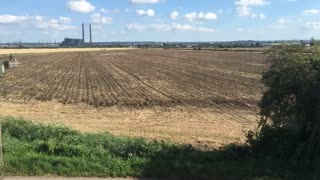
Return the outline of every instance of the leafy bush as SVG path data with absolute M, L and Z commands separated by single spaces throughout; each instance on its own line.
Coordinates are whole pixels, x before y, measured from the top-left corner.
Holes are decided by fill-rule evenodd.
M 39 176 L 43 175 L 68 176 L 121 177 L 139 177 L 143 176 L 148 177 L 157 177 L 183 179 L 215 179 L 213 178 L 222 179 L 255 179 L 252 177 L 283 177 L 283 174 L 288 175 L 297 176 L 286 166 L 285 161 L 276 161 L 263 158 L 257 159 L 251 156 L 248 146 L 233 145 L 219 150 L 205 152 L 196 149 L 189 145 L 176 145 L 171 143 L 160 141 L 152 141 L 139 138 L 116 137 L 108 133 L 96 134 L 83 134 L 65 127 L 58 126 L 38 125 L 28 122 L 11 118 L 0 118 L 2 125 L 5 168 L 4 170 L 7 175 L 34 175 Z
M 260 103 L 261 111 L 261 119 L 260 124 L 262 128 L 257 138 L 258 141 L 255 146 L 264 145 L 266 149 L 270 149 L 276 157 L 287 157 L 294 154 L 296 159 L 301 159 L 300 163 L 313 166 L 320 163 L 320 136 L 320 50 L 320 46 L 306 47 L 302 45 L 283 45 L 279 46 L 275 46 L 267 52 L 271 65 L 267 72 L 263 75 L 263 83 L 266 85 L 267 89 L 262 98 Z
M 45 153 L 49 155 L 61 156 L 76 157 L 83 156 L 88 154 L 86 146 L 82 145 L 73 145 L 67 144 L 63 142 L 62 143 L 54 140 L 52 139 L 47 140 L 49 141 L 40 141 L 36 142 L 35 147 L 36 152 Z
M 251 139 L 249 142 L 251 149 L 255 156 L 275 159 L 279 159 L 288 160 L 293 157 L 296 152 L 298 147 L 301 145 L 302 141 L 298 134 L 293 131 L 289 129 L 272 127 L 268 125 L 266 125 L 259 133 L 259 134 L 255 139 Z
M 8 117 L 5 119 L 7 120 L 2 123 L 3 129 L 13 137 L 14 137 L 18 139 L 23 139 L 29 142 L 36 140 L 48 140 L 52 138 L 59 140 L 60 140 L 67 136 L 74 135 L 79 135 L 80 133 L 74 130 L 69 129 L 65 127 L 59 126 L 35 126 L 33 123 L 13 118 Z

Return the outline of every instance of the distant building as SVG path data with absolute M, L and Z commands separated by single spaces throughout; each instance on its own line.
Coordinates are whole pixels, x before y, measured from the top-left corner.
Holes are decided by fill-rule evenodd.
M 63 42 L 62 41 L 61 46 L 80 46 L 84 44 L 84 43 L 83 39 L 77 39 L 69 38 L 65 38 Z

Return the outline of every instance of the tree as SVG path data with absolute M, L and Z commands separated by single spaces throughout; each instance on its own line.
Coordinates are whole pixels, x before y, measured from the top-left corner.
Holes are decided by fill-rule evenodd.
M 263 82 L 267 88 L 260 103 L 261 113 L 260 111 L 261 118 L 260 125 L 263 131 L 263 127 L 270 126 L 276 128 L 282 128 L 291 130 L 298 134 L 302 142 L 296 148 L 296 157 L 306 163 L 310 164 L 319 163 L 320 156 L 320 50 L 320 46 L 314 46 L 311 48 L 305 47 L 301 45 L 280 45 L 272 47 L 267 53 L 268 57 L 271 64 L 269 69 L 263 76 Z

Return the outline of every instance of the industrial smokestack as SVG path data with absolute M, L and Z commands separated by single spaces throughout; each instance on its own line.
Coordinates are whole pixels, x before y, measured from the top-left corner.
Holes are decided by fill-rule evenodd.
M 89 24 L 89 28 L 90 38 L 90 44 L 92 44 L 92 33 L 91 24 Z
M 85 42 L 85 37 L 84 26 L 84 22 L 82 25 L 82 35 L 83 45 Z

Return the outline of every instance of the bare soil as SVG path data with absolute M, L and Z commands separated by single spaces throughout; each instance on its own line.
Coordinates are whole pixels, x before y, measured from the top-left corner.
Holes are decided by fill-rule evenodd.
M 258 110 L 257 104 L 262 94 L 261 74 L 267 67 L 264 56 L 260 53 L 236 52 L 153 50 L 120 50 L 116 51 L 74 52 L 36 54 L 22 54 L 16 56 L 22 65 L 18 68 L 9 70 L 6 77 L 0 80 L 0 93 L 1 97 L 0 106 L 0 114 L 24 117 L 37 122 L 54 123 L 62 123 L 85 132 L 109 131 L 115 134 L 170 140 L 181 143 L 188 143 L 205 148 L 218 147 L 233 142 L 243 142 L 245 132 L 253 129 L 257 126 Z
M 4 49 L 0 49 L 0 55 L 17 54 L 28 54 L 33 53 L 31 54 L 40 53 L 47 53 L 70 52 L 74 52 L 93 51 L 104 51 L 113 50 L 111 51 L 117 50 L 121 50 L 130 49 L 132 48 L 34 48 L 36 49 L 31 48 L 19 49 L 21 48 L 15 49 L 6 48 Z

